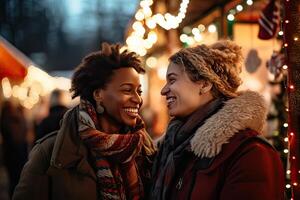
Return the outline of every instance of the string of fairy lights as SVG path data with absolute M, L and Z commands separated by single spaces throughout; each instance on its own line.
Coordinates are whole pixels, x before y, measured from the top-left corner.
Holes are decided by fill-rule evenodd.
M 288 148 L 284 149 L 284 153 L 287 153 L 289 158 L 289 163 L 286 172 L 286 173 L 289 179 L 290 177 L 290 183 L 286 184 L 286 188 L 289 189 L 296 188 L 294 187 L 299 187 L 299 182 L 298 184 L 297 175 L 299 178 L 300 174 L 300 170 L 297 165 L 298 161 L 297 155 L 295 147 L 296 139 L 297 136 L 294 131 L 292 127 L 287 122 L 282 125 L 288 129 L 287 137 L 285 137 L 284 140 L 287 144 Z M 285 51 L 285 55 L 289 56 L 288 55 L 288 48 L 293 45 L 296 45 L 296 42 L 300 42 L 299 41 L 300 34 L 295 31 L 292 35 L 293 38 L 286 38 L 290 35 L 284 33 L 286 32 L 288 28 L 287 27 L 292 19 L 289 19 L 290 15 L 287 14 L 287 11 L 290 7 L 290 0 L 285 0 L 284 5 L 285 3 L 285 11 L 286 11 L 284 19 L 280 22 L 284 24 L 283 25 L 284 31 L 280 30 L 278 34 L 284 38 L 283 47 Z M 291 63 L 288 63 L 283 66 L 283 69 L 288 70 L 289 70 L 288 84 L 288 88 L 289 98 L 294 93 L 296 89 L 291 76 L 290 76 L 292 71 L 291 70 L 289 64 Z M 291 121 L 291 116 L 289 108 L 287 106 L 286 110 L 289 114 L 289 121 Z M 291 200 L 293 200 L 295 196 L 292 196 Z M 288 43 L 290 40 L 293 44 Z
M 13 85 L 10 80 L 6 77 L 1 80 L 2 91 L 4 98 L 8 99 L 12 97 L 17 98 L 21 105 L 28 109 L 32 109 L 40 100 L 42 96 L 48 95 L 51 91 L 55 89 L 55 88 L 65 90 L 67 91 L 70 87 L 70 80 L 66 78 L 62 77 L 53 77 L 49 75 L 45 72 L 39 68 L 32 65 L 30 65 L 27 70 L 27 74 L 22 83 L 18 85 L 16 84 Z
M 208 25 L 208 27 L 207 28 L 204 24 L 200 24 L 195 27 L 184 27 L 182 31 L 184 32 L 180 35 L 180 40 L 183 44 L 187 44 L 189 46 L 193 45 L 197 43 L 201 43 L 208 34 L 213 34 L 217 32 L 217 26 L 213 23 Z M 244 10 L 245 7 L 253 5 L 253 0 L 248 0 L 238 5 L 237 5 L 233 8 L 229 10 L 226 17 L 228 21 L 234 21 L 235 19 L 235 15 Z
M 132 31 L 126 40 L 126 44 L 128 49 L 135 52 L 141 56 L 145 56 L 150 48 L 157 42 L 158 38 L 156 27 L 159 26 L 166 30 L 177 29 L 184 18 L 189 4 L 189 0 L 182 0 L 180 6 L 178 13 L 176 16 L 169 13 L 168 12 L 164 14 L 159 13 L 153 14 L 151 7 L 153 4 L 153 0 L 142 0 L 140 3 L 139 8 L 135 14 L 135 19 L 132 25 Z M 196 27 L 191 28 L 187 26 L 182 29 L 182 33 L 179 38 L 182 43 L 189 46 L 202 42 L 206 36 L 211 35 L 215 35 L 215 40 L 218 37 L 217 32 L 217 26 L 212 23 L 207 26 L 200 24 Z M 234 21 L 236 14 L 242 11 L 246 6 L 250 6 L 253 4 L 253 0 L 248 0 L 243 3 L 238 5 L 234 8 L 230 9 L 227 15 L 227 21 Z
M 142 0 L 140 3 L 140 7 L 137 11 L 135 15 L 135 20 L 132 26 L 133 30 L 126 40 L 127 48 L 130 50 L 135 52 L 141 56 L 145 56 L 147 54 L 147 50 L 151 48 L 157 41 L 158 37 L 155 29 L 158 25 L 165 30 L 176 29 L 185 17 L 185 14 L 190 0 L 182 0 L 179 10 L 178 14 L 175 16 L 169 13 L 161 14 L 162 13 L 153 14 L 151 8 L 152 3 L 153 5 L 153 0 Z

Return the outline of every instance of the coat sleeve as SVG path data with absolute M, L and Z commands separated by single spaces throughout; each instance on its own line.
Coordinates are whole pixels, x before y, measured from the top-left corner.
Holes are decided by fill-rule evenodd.
M 238 199 L 249 200 L 264 200 L 268 199 L 277 200 L 284 200 L 284 174 L 282 164 L 278 154 L 275 150 L 265 144 L 255 142 L 248 145 L 240 151 L 235 155 L 226 171 L 226 179 L 225 177 L 223 188 L 220 195 L 220 200 Z
M 41 200 L 39 199 L 48 200 L 48 177 L 46 173 L 49 166 L 49 159 L 47 159 L 47 156 L 41 145 L 42 144 L 37 144 L 32 150 L 30 154 L 28 162 L 25 164 L 21 174 L 19 182 L 14 191 L 13 200 L 30 200 Z

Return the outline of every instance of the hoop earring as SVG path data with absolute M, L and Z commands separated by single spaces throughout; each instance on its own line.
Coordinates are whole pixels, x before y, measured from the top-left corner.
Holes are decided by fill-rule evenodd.
M 102 106 L 100 101 L 98 102 L 96 102 L 96 111 L 98 114 L 102 114 L 104 111 L 104 107 Z

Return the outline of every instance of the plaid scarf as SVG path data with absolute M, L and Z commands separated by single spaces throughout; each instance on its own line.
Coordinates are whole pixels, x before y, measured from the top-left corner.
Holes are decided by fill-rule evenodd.
M 144 198 L 144 188 L 135 159 L 137 155 L 146 156 L 152 156 L 155 152 L 155 150 L 150 137 L 145 130 L 143 121 L 138 117 L 136 126 L 129 132 L 125 134 L 113 134 L 100 131 L 96 113 L 94 108 L 90 102 L 82 99 L 79 106 L 79 134 L 81 139 L 90 150 L 95 158 L 95 162 L 99 199 L 108 200 L 115 199 L 122 200 L 131 199 L 136 200 Z
M 164 200 L 168 199 L 169 193 L 171 189 L 173 182 L 175 176 L 176 178 L 177 171 L 176 167 L 178 167 L 183 158 L 183 153 L 186 151 L 190 151 L 190 141 L 193 137 L 196 131 L 200 126 L 204 124 L 205 120 L 211 116 L 219 110 L 223 104 L 223 99 L 217 99 L 210 102 L 206 106 L 201 107 L 192 114 L 186 119 L 177 119 L 175 118 L 171 120 L 167 129 L 166 135 L 164 140 L 159 149 L 158 155 L 155 159 L 153 166 L 153 182 L 151 194 L 151 199 L 160 200 Z

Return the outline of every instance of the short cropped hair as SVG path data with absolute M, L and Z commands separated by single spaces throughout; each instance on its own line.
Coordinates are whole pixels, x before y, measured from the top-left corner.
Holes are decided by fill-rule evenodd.
M 132 67 L 139 73 L 146 73 L 137 54 L 133 52 L 129 52 L 128 50 L 120 51 L 120 44 L 113 44 L 103 43 L 101 50 L 92 53 L 86 56 L 76 68 L 71 81 L 71 87 L 70 91 L 73 92 L 72 99 L 78 96 L 91 102 L 91 103 L 95 103 L 93 97 L 93 91 L 100 88 L 104 89 L 109 81 L 111 80 L 113 74 L 116 69 L 124 68 L 128 68 Z

